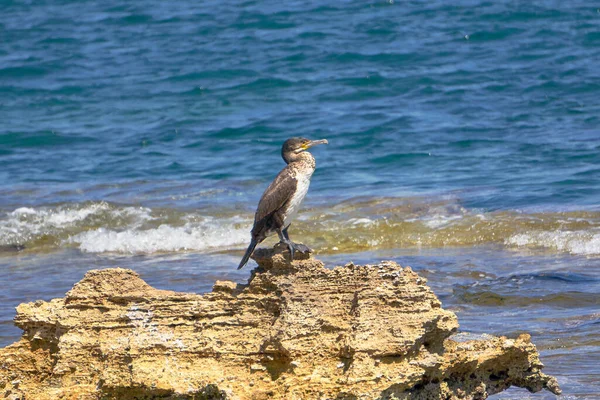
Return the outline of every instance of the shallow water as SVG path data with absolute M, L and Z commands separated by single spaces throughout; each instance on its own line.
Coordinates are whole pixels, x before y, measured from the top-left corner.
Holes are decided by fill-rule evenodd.
M 458 313 L 462 331 L 510 335 L 530 331 L 549 373 L 557 376 L 567 398 L 600 398 L 600 306 L 600 153 L 599 10 L 588 2 L 441 2 L 295 2 L 247 1 L 235 6 L 221 2 L 112 2 L 63 0 L 30 2 L 4 1 L 0 7 L 0 276 L 0 346 L 16 341 L 20 332 L 11 323 L 17 303 L 62 296 L 88 269 L 115 266 L 131 267 L 152 285 L 166 289 L 207 292 L 215 279 L 246 280 L 249 269 L 235 270 L 247 241 L 256 201 L 282 165 L 280 145 L 290 135 L 329 139 L 330 145 L 314 149 L 318 165 L 305 206 L 289 232 L 293 239 L 309 244 L 328 265 L 393 259 L 422 273 L 446 306 Z M 511 390 L 496 398 L 553 398 Z

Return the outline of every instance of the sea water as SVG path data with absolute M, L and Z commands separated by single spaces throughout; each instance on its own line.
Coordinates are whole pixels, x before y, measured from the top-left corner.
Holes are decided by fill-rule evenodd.
M 263 190 L 284 165 L 279 148 L 287 137 L 327 138 L 331 144 L 313 149 L 318 165 L 303 209 L 289 231 L 293 240 L 309 245 L 328 266 L 393 259 L 423 274 L 445 306 L 458 314 L 462 332 L 515 336 L 529 331 L 548 372 L 556 376 L 567 398 L 600 398 L 600 80 L 600 9 L 590 2 L 386 1 L 335 1 L 149 2 L 83 0 L 25 1 L 5 0 L 0 7 L 0 346 L 17 340 L 21 332 L 13 325 L 14 307 L 23 302 L 60 297 L 90 269 L 120 266 L 134 269 L 157 288 L 206 293 L 217 278 L 245 282 L 254 263 L 239 271 L 235 269 L 248 242 L 255 208 Z M 513 389 L 494 398 L 548 398 L 549 394 L 532 394 Z

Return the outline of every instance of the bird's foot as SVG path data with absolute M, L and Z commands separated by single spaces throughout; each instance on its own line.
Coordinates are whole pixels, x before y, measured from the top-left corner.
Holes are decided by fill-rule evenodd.
M 313 250 L 304 244 L 296 243 L 288 239 L 283 238 L 279 241 L 278 246 L 286 246 L 290 254 L 290 261 L 293 261 L 295 256 L 296 252 L 300 252 L 305 256 L 300 258 L 303 259 L 309 258 L 311 253 L 313 253 Z
M 274 246 L 275 253 L 283 253 L 284 257 L 290 262 L 297 260 L 306 260 L 311 258 L 312 250 L 306 246 L 302 244 L 297 244 L 290 241 L 293 251 L 293 255 L 290 250 L 290 246 L 285 242 L 281 241 Z M 285 254 L 289 252 L 289 256 Z
M 303 244 L 299 243 L 295 243 L 290 241 L 292 246 L 295 251 L 298 251 L 304 254 L 314 253 L 313 252 L 313 250 L 309 247 Z M 281 240 L 278 244 L 287 246 L 289 250 L 290 248 L 290 244 L 286 242 L 282 241 Z
M 297 243 L 293 243 L 293 246 L 295 250 L 300 252 L 304 254 L 312 253 L 313 251 L 312 249 L 307 246 L 303 244 Z
M 294 259 L 295 248 L 293 247 L 295 246 L 293 242 L 289 241 L 288 242 L 284 244 L 286 244 L 289 250 L 290 254 L 290 261 L 293 261 Z

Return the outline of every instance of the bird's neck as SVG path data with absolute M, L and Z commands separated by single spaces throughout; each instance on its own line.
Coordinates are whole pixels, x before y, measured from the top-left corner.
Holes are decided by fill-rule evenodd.
M 297 154 L 293 154 L 286 158 L 285 160 L 289 165 L 293 165 L 302 168 L 312 169 L 314 170 L 316 166 L 316 162 L 312 154 L 306 151 L 304 151 Z

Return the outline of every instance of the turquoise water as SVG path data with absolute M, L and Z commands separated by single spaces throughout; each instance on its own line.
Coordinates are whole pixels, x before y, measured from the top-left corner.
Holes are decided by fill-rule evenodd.
M 548 372 L 557 376 L 568 398 L 600 398 L 600 342 L 596 333 L 600 319 L 600 116 L 600 9 L 589 2 L 551 2 L 420 1 L 322 2 L 174 2 L 28 1 L 0 1 L 0 269 L 0 346 L 13 342 L 20 334 L 11 321 L 18 303 L 61 296 L 89 269 L 118 265 L 138 270 L 147 281 L 164 289 L 208 291 L 215 279 L 246 280 L 249 270 L 234 271 L 248 239 L 254 208 L 261 193 L 283 164 L 278 151 L 287 137 L 327 138 L 331 144 L 313 150 L 318 166 L 303 210 L 289 232 L 293 239 L 310 244 L 328 264 L 392 259 L 423 272 L 445 305 L 457 312 L 464 331 L 514 335 L 527 330 L 540 349 Z M 501 398 L 524 398 L 530 395 L 517 390 Z

